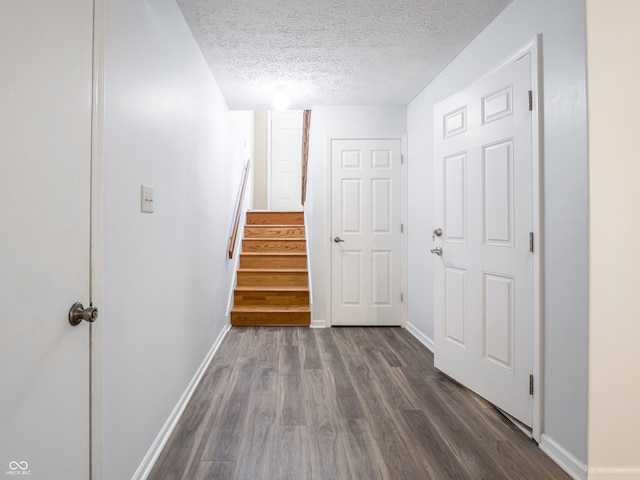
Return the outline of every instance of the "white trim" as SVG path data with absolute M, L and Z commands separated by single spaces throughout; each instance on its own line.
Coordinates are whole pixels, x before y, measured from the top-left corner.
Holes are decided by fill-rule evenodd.
M 230 284 L 229 288 L 227 305 L 226 312 L 226 317 L 230 319 L 230 314 L 232 309 L 234 305 L 234 298 L 235 288 L 237 281 L 237 276 L 238 262 L 237 258 L 232 259 L 233 265 L 232 264 L 233 273 Z
M 427 336 L 414 325 L 411 322 L 407 321 L 405 327 L 409 333 L 410 333 L 421 343 L 429 350 L 434 353 L 435 349 L 435 345 L 434 341 Z
M 543 157 L 543 119 L 542 66 L 541 47 L 542 35 L 538 34 L 484 76 L 488 76 L 498 71 L 507 65 L 513 63 L 529 54 L 531 69 L 531 89 L 533 93 L 533 102 L 531 139 L 532 145 L 532 201 L 533 209 L 532 228 L 534 233 L 533 274 L 533 283 L 532 301 L 533 305 L 532 322 L 532 339 L 534 387 L 531 436 L 540 443 L 544 425 L 544 412 L 543 408 L 544 386 L 543 378 L 544 374 L 544 344 L 542 335 L 543 313 L 543 287 L 542 283 L 544 259 L 543 242 L 542 173 Z
M 557 464 L 570 476 L 575 480 L 587 480 L 587 467 L 572 454 L 546 434 L 542 434 L 539 446 L 541 450 Z M 589 474 L 589 479 L 593 478 Z
M 636 480 L 640 478 L 640 466 L 636 467 L 589 467 L 588 472 L 588 476 L 589 480 Z
M 226 325 L 217 338 L 206 356 L 196 371 L 192 379 L 157 436 L 138 468 L 134 474 L 131 480 L 145 480 L 151 472 L 164 447 L 169 439 L 189 401 L 222 341 L 230 329 L 230 325 Z
M 307 210 L 303 206 L 304 228 L 305 233 L 306 251 L 307 268 L 308 278 L 309 300 L 310 308 L 313 304 L 313 289 L 312 285 L 311 264 L 311 253 L 309 235 L 307 226 L 310 224 L 308 220 L 307 214 Z M 324 328 L 324 320 L 323 323 Z
M 310 328 L 325 328 L 327 327 L 327 323 L 326 320 L 312 320 L 311 325 L 310 323 Z
M 271 153 L 272 145 L 272 112 L 270 109 L 267 113 L 267 176 L 267 199 L 266 210 L 271 212 L 271 198 L 272 166 L 272 151 Z
M 534 96 L 532 118 L 532 159 L 533 203 L 534 207 L 533 216 L 534 245 L 533 272 L 533 362 L 534 387 L 532 435 L 535 440 L 540 442 L 544 426 L 544 407 L 543 403 L 544 393 L 544 366 L 543 362 L 544 354 L 544 341 L 542 333 L 543 317 L 543 271 L 544 259 L 543 228 L 543 214 L 542 193 L 543 185 L 542 168 L 544 160 L 543 155 L 543 107 L 541 41 L 541 35 L 537 35 L 528 45 L 531 57 L 531 86 Z
M 91 480 L 103 480 L 103 417 L 104 413 L 103 394 L 103 325 L 105 316 L 104 305 L 104 113 L 104 93 L 106 42 L 106 0 L 93 0 L 92 100 L 91 123 L 91 156 L 90 243 L 90 301 L 101 311 L 98 321 L 90 325 L 90 424 L 89 439 L 90 445 L 89 474 Z
M 325 284 L 325 327 L 332 327 L 332 283 L 331 279 L 332 273 L 332 250 L 331 246 L 332 220 L 332 195 L 331 143 L 333 139 L 337 135 L 325 135 L 325 151 L 324 155 L 325 163 L 325 228 L 326 238 L 322 240 L 323 256 L 326 265 Z
M 401 308 L 402 313 L 401 326 L 405 327 L 408 321 L 408 250 L 408 238 L 409 234 L 408 219 L 408 133 L 402 136 L 401 155 L 402 155 L 401 172 L 401 210 L 401 221 L 403 226 L 402 239 L 402 250 L 401 254 L 402 262 L 402 294 L 403 298 Z
M 542 81 L 541 35 L 538 34 L 492 71 L 497 71 L 506 65 L 515 62 L 528 54 L 530 55 L 531 75 L 531 89 L 533 93 L 533 106 L 531 127 L 532 169 L 532 227 L 534 234 L 533 272 L 532 313 L 532 339 L 534 387 L 531 436 L 540 443 L 544 426 L 544 413 L 543 409 L 544 385 L 543 379 L 544 373 L 543 359 L 544 355 L 544 347 L 542 333 L 542 304 L 543 300 L 542 295 L 543 253 L 542 206 L 542 169 L 544 149 L 542 143 L 543 122 L 542 110 L 543 106 Z
M 249 210 L 246 206 L 248 199 L 244 197 L 242 205 L 240 205 L 241 212 L 236 239 L 235 249 L 233 257 L 230 261 L 233 273 L 229 288 L 226 314 L 227 318 L 230 318 L 230 313 L 233 306 L 235 289 L 237 281 L 237 272 L 239 263 L 240 255 L 242 252 L 242 243 L 244 235 L 244 229 L 246 221 L 246 217 Z M 241 189 L 242 187 L 242 177 L 241 179 Z M 239 195 L 243 194 L 240 190 Z M 229 241 L 232 240 L 230 236 Z

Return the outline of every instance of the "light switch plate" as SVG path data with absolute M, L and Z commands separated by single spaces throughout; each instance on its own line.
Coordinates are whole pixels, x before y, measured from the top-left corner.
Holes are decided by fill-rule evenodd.
M 142 184 L 141 187 L 141 212 L 146 213 L 154 213 L 154 188 L 150 186 Z

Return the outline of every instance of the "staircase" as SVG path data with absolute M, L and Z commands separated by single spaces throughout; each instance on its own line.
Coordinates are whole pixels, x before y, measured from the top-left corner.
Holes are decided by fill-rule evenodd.
M 256 212 L 247 213 L 234 298 L 234 306 L 231 312 L 231 324 L 235 326 L 302 326 L 310 324 L 309 292 L 305 232 L 303 212 Z

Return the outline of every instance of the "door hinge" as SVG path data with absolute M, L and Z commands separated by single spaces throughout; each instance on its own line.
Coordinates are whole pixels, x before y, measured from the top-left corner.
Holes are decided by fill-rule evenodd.
M 530 232 L 529 237 L 529 249 L 532 254 L 534 251 L 534 233 L 532 232 Z
M 403 233 L 404 233 L 404 227 L 402 223 L 400 226 L 400 232 Z
M 403 298 L 403 294 L 401 291 L 400 296 L 400 300 L 402 304 L 404 300 Z
M 531 374 L 529 377 L 529 394 L 532 395 L 533 395 L 534 391 L 534 376 Z
M 402 153 L 400 156 L 400 163 L 403 164 L 404 164 L 404 156 Z
M 534 91 L 530 90 L 528 92 L 528 107 L 529 111 L 533 111 L 533 92 Z

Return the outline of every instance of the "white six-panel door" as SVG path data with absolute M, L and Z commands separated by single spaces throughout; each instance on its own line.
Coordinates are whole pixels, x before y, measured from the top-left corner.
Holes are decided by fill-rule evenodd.
M 332 236 L 330 240 L 332 247 L 332 325 L 400 325 L 402 316 L 401 297 L 402 274 L 401 191 L 401 139 L 333 139 L 331 143 L 331 176 Z
M 270 210 L 279 211 L 298 211 L 302 209 L 301 196 L 302 141 L 303 111 L 271 111 L 271 156 L 270 197 Z
M 533 407 L 529 386 L 533 365 L 533 254 L 530 250 L 530 234 L 533 230 L 532 156 L 531 114 L 528 103 L 531 80 L 530 55 L 526 55 L 439 104 L 435 108 L 435 227 L 442 230 L 441 236 L 435 236 L 433 246 L 442 248 L 442 256 L 435 256 L 435 361 L 436 367 L 461 382 L 525 424 L 531 426 Z
M 85 322 L 75 328 L 68 323 L 68 311 L 76 300 L 87 306 L 90 300 L 90 212 L 93 1 L 87 0 L 0 1 L 0 57 L 3 61 L 0 85 L 0 394 L 0 472 L 4 478 L 87 480 L 89 475 L 90 440 L 89 436 L 90 326 Z

